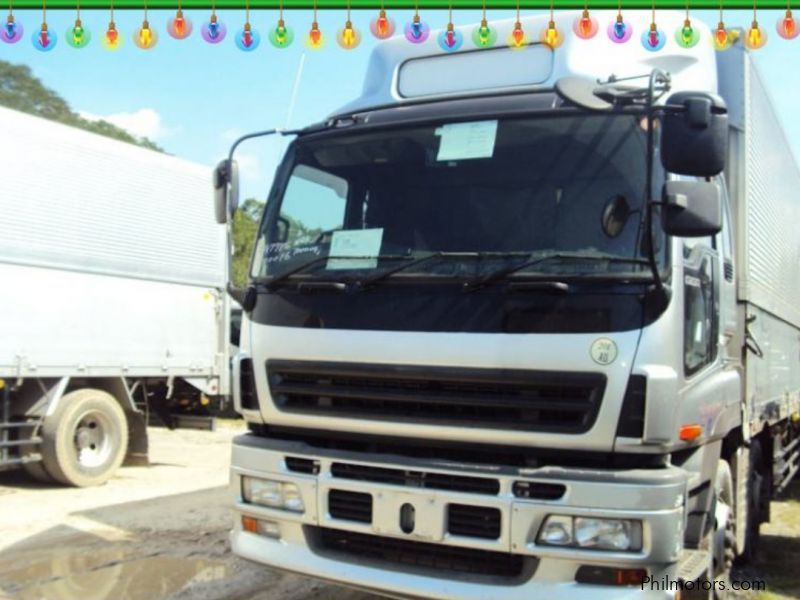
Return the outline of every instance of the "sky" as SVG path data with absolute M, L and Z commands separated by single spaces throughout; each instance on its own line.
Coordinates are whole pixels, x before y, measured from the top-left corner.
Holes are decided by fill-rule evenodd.
M 344 20 L 343 11 L 319 11 L 319 27 L 328 34 L 327 47 L 312 53 L 300 42 L 311 21 L 311 11 L 286 11 L 286 22 L 295 29 L 296 40 L 288 49 L 271 48 L 265 34 L 277 19 L 277 11 L 251 11 L 250 22 L 262 32 L 262 46 L 251 53 L 241 52 L 229 38 L 217 45 L 206 44 L 199 35 L 199 26 L 208 18 L 209 10 L 184 10 L 196 29 L 188 39 L 177 41 L 166 34 L 166 23 L 174 11 L 150 11 L 149 22 L 161 35 L 156 47 L 145 52 L 133 45 L 130 35 L 143 19 L 141 11 L 116 11 L 115 22 L 125 39 L 122 47 L 114 53 L 104 50 L 99 42 L 109 20 L 105 11 L 82 11 L 82 22 L 95 36 L 90 45 L 77 51 L 64 42 L 64 33 L 76 16 L 71 11 L 47 11 L 48 27 L 59 35 L 58 46 L 46 54 L 33 49 L 29 37 L 41 21 L 41 11 L 19 10 L 14 15 L 25 27 L 25 38 L 15 45 L 0 44 L 0 59 L 30 65 L 34 74 L 68 101 L 73 109 L 87 116 L 102 117 L 138 135 L 148 136 L 171 154 L 210 166 L 226 155 L 231 142 L 244 133 L 276 127 L 298 128 L 320 120 L 359 95 L 370 52 L 376 42 L 368 33 L 369 22 L 375 11 L 353 11 L 352 22 L 364 34 L 361 46 L 348 52 L 338 48 L 332 35 Z M 759 11 L 759 20 L 770 35 L 768 44 L 754 54 L 796 154 L 800 157 L 800 117 L 796 114 L 800 89 L 800 69 L 791 67 L 800 61 L 800 40 L 780 40 L 773 27 L 782 11 Z M 237 154 L 241 172 L 243 197 L 264 198 L 287 139 L 276 138 L 247 142 Z M 218 11 L 230 38 L 244 20 L 244 11 Z M 727 26 L 748 26 L 752 12 L 728 10 L 725 16 Z M 447 23 L 447 11 L 425 11 L 423 18 L 436 28 Z M 479 22 L 481 12 L 463 10 L 455 13 L 456 24 Z M 717 12 L 697 11 L 691 15 L 715 28 L 718 18 Z M 511 10 L 490 10 L 489 19 L 506 19 L 515 16 Z M 411 15 L 411 11 L 396 12 L 398 30 Z

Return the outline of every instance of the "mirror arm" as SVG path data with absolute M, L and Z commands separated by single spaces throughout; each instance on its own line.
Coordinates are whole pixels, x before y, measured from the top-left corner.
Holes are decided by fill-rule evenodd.
M 230 149 L 228 157 L 229 162 L 233 160 L 233 155 L 240 144 L 250 139 L 278 134 L 282 136 L 294 135 L 301 132 L 301 130 L 289 130 L 278 128 L 247 134 L 235 140 Z
M 232 232 L 232 218 L 228 220 L 226 230 L 228 253 L 228 274 L 227 293 L 242 306 L 243 310 L 249 313 L 255 305 L 257 297 L 256 289 L 252 285 L 245 288 L 239 288 L 234 285 L 231 280 L 233 273 Z M 302 130 L 289 130 L 276 128 L 268 130 L 247 134 L 235 140 L 230 149 L 226 165 L 226 186 L 230 181 L 231 168 L 234 154 L 239 145 L 245 141 L 255 138 L 269 136 L 277 134 L 282 136 L 295 135 Z

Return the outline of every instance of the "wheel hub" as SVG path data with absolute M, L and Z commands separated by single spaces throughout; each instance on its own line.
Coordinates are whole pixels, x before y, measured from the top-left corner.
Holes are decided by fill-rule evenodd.
M 88 411 L 79 418 L 76 425 L 74 435 L 74 446 L 79 463 L 84 467 L 91 468 L 99 466 L 108 460 L 112 450 L 112 446 L 110 437 L 111 431 L 111 425 L 105 415 L 97 411 Z

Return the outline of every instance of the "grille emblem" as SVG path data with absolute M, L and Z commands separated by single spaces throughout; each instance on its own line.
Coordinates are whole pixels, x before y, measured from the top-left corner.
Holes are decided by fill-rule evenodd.
M 400 528 L 404 533 L 409 534 L 413 532 L 415 527 L 415 509 L 413 505 L 409 503 L 404 503 L 400 509 Z

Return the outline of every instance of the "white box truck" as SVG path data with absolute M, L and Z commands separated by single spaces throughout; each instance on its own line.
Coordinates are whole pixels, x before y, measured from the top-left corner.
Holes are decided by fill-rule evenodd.
M 734 558 L 752 556 L 771 500 L 797 472 L 800 426 L 800 172 L 751 56 L 739 45 L 715 54 L 708 29 L 695 21 L 703 40 L 693 49 L 680 48 L 670 39 L 660 52 L 650 53 L 639 44 L 613 45 L 602 34 L 587 42 L 570 35 L 556 51 L 540 44 L 442 53 L 432 44 L 412 45 L 402 38 L 384 42 L 374 50 L 362 96 L 324 122 L 294 133 L 268 198 L 247 289 L 234 291 L 244 309 L 241 351 L 234 361 L 234 398 L 251 431 L 233 440 L 231 493 L 239 517 L 231 534 L 233 552 L 256 562 L 400 598 L 537 600 L 676 596 L 724 594 Z M 233 163 L 224 160 L 217 172 L 217 213 L 223 222 L 235 205 Z M 683 14 L 658 12 L 658 25 L 668 33 L 683 25 Z M 523 29 L 534 37 L 548 23 L 542 17 L 522 19 Z M 508 40 L 514 22 L 495 22 L 499 40 Z M 560 30 L 569 31 L 575 14 L 556 18 Z M 650 26 L 644 15 L 631 20 L 637 33 Z
M 0 127 L 9 141 L 0 147 L 0 170 L 2 174 L 0 251 L 0 469 L 22 465 L 37 478 L 81 486 L 102 483 L 126 460 L 141 463 L 147 456 L 146 416 L 152 410 L 169 421 L 171 414 L 189 406 L 218 401 L 229 394 L 229 302 L 224 290 L 227 273 L 224 228 L 215 223 L 208 207 L 210 168 L 22 113 L 0 107 Z

